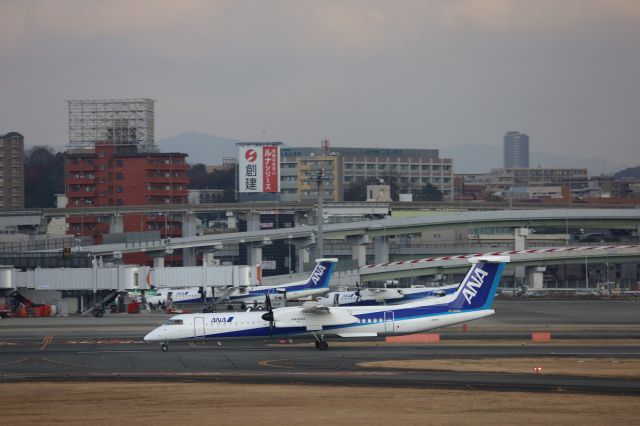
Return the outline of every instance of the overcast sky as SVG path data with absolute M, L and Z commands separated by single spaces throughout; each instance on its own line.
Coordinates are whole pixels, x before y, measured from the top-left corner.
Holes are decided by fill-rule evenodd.
M 291 145 L 314 146 L 327 137 L 336 146 L 442 148 L 466 143 L 501 145 L 506 130 L 518 130 L 530 134 L 532 150 L 585 157 L 603 157 L 628 165 L 640 164 L 640 0 L 561 0 L 339 1 L 168 1 L 0 0 L 0 132 L 21 131 L 29 144 L 67 144 L 67 99 L 151 97 L 156 100 L 156 140 L 191 130 L 245 140 L 279 140 Z

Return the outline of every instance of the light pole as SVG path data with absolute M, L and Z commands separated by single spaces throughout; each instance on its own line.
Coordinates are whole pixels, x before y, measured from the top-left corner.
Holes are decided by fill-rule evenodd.
M 292 265 L 291 246 L 291 242 L 293 237 L 290 233 L 287 238 L 288 238 L 288 245 L 289 259 L 288 263 L 289 263 L 289 273 L 291 276 L 292 270 Z
M 317 228 L 318 226 L 317 235 L 317 254 L 318 258 L 323 258 L 323 214 L 323 181 L 328 180 L 328 177 L 324 174 L 324 169 L 321 164 L 320 167 L 316 172 L 315 181 L 316 179 L 318 197 L 317 202 Z

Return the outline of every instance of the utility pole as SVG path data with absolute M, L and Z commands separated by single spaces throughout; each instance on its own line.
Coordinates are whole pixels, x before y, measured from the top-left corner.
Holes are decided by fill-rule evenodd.
M 324 169 L 321 165 L 320 167 L 316 172 L 316 179 L 318 199 L 317 200 L 317 228 L 318 226 L 317 235 L 317 254 L 318 258 L 323 258 L 324 254 L 323 245 L 323 181 L 330 179 L 326 175 L 325 177 Z
M 317 202 L 317 228 L 318 226 L 317 235 L 317 254 L 318 258 L 323 258 L 323 196 L 322 192 L 324 176 L 324 171 L 321 167 L 317 172 L 316 178 L 318 199 Z

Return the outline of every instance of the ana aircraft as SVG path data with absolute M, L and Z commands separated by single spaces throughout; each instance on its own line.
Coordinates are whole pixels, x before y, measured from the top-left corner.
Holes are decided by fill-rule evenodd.
M 234 288 L 232 293 L 223 298 L 230 303 L 238 303 L 248 306 L 253 305 L 264 304 L 268 295 L 281 295 L 286 300 L 296 300 L 312 296 L 322 295 L 328 291 L 328 286 L 338 259 L 334 258 L 327 258 L 323 259 L 316 259 L 316 265 L 314 269 L 306 280 L 269 286 L 255 286 L 240 288 Z
M 243 309 L 247 306 L 256 305 L 264 305 L 267 294 L 274 295 L 278 294 L 287 300 L 294 300 L 306 297 L 321 295 L 328 291 L 328 285 L 334 270 L 337 259 L 333 258 L 317 259 L 315 268 L 306 280 L 270 286 L 254 286 L 235 288 L 226 288 L 221 291 L 229 293 L 217 298 L 212 296 L 209 288 L 204 299 L 199 287 L 176 289 L 165 288 L 156 290 L 156 295 L 146 297 L 147 302 L 154 304 L 165 303 L 182 304 L 212 302 L 214 304 L 224 302 L 241 304 Z
M 318 298 L 317 303 L 323 306 L 368 306 L 403 303 L 422 299 L 430 297 L 441 297 L 455 292 L 460 284 L 455 284 L 446 286 L 434 287 L 389 288 L 367 288 L 348 291 L 340 291 L 330 292 L 325 295 Z
M 509 256 L 486 256 L 470 259 L 472 265 L 456 292 L 446 296 L 401 304 L 378 307 L 326 307 L 311 301 L 296 307 L 271 308 L 270 299 L 266 298 L 268 312 L 215 313 L 211 314 L 185 314 L 175 316 L 146 335 L 143 340 L 151 342 L 160 342 L 162 351 L 168 350 L 168 342 L 181 340 L 208 339 L 220 340 L 276 337 L 283 338 L 315 336 L 317 349 L 325 350 L 329 347 L 324 336 L 355 337 L 367 337 L 409 334 L 479 319 L 493 314 L 492 303 L 505 266 Z
M 146 296 L 146 302 L 157 305 L 161 303 L 166 304 L 172 303 L 177 304 L 202 303 L 212 300 L 211 290 L 208 290 L 204 299 L 200 287 L 192 287 L 188 288 L 182 288 L 178 289 L 174 288 L 164 288 L 156 289 L 154 295 Z

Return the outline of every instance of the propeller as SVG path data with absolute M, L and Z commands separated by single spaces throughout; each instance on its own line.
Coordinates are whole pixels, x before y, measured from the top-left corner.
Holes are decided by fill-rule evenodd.
M 358 281 L 356 281 L 356 288 L 357 288 L 355 292 L 356 298 L 356 304 L 359 304 L 360 300 L 360 285 Z
M 268 293 L 267 292 L 265 301 L 266 303 L 267 313 L 266 313 L 262 315 L 262 319 L 266 321 L 269 321 L 269 329 L 270 337 L 273 337 L 274 318 L 273 311 L 270 298 Z

